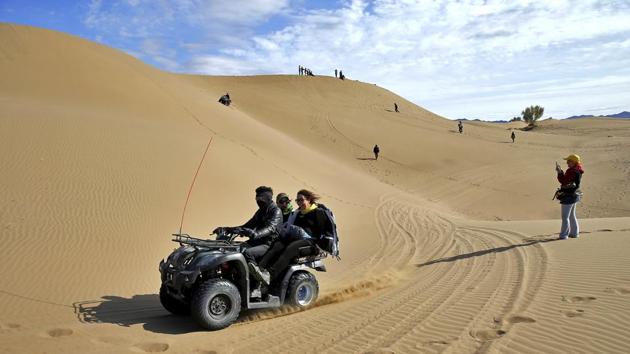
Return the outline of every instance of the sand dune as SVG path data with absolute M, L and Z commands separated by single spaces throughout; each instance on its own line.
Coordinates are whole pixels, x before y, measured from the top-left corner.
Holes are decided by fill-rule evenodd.
M 630 243 L 630 121 L 595 119 L 541 122 L 540 127 L 528 132 L 518 131 L 515 145 L 508 136 L 518 124 L 465 123 L 464 134 L 456 133 L 456 124 L 373 84 L 331 78 L 283 75 L 248 77 L 210 77 L 164 73 L 118 51 L 62 33 L 0 23 L 0 235 L 4 245 L 0 250 L 0 353 L 135 352 L 200 353 L 252 352 L 449 353 L 487 352 L 630 353 L 626 330 L 630 325 L 630 268 L 626 250 Z M 263 184 L 291 194 L 305 186 L 321 194 L 338 218 L 342 245 L 342 261 L 327 260 L 328 272 L 317 274 L 322 292 L 316 305 L 305 311 L 286 309 L 244 312 L 234 326 L 220 332 L 203 332 L 190 318 L 170 316 L 158 303 L 159 261 L 175 247 L 169 234 L 178 230 L 187 192 L 203 151 L 211 138 L 210 148 L 195 185 L 184 221 L 184 231 L 203 237 L 216 226 L 242 224 L 254 211 L 253 189 Z M 579 240 L 556 241 L 558 205 L 550 199 L 556 186 L 553 162 L 574 151 L 585 159 L 584 200 L 579 206 L 583 232 Z M 215 101 L 227 91 L 235 103 L 226 108 Z M 379 161 L 372 160 L 371 147 L 377 142 L 382 150 Z M 391 112 L 395 101 L 402 112 Z

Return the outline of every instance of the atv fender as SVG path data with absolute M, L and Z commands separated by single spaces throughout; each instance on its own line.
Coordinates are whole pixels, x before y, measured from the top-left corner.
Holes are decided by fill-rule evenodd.
M 249 296 L 249 272 L 246 261 L 242 253 L 223 254 L 218 252 L 216 253 L 212 252 L 201 255 L 194 260 L 190 266 L 191 269 L 195 269 L 194 274 L 189 277 L 191 284 L 197 282 L 199 276 L 215 269 L 223 263 L 227 263 L 232 267 L 236 267 L 241 275 L 240 277 L 237 277 L 237 283 L 235 284 L 238 288 L 242 299 L 247 299 Z
M 288 287 L 289 281 L 292 275 L 297 272 L 307 272 L 308 267 L 304 265 L 294 265 L 290 267 L 289 267 L 286 272 L 284 276 L 280 285 L 280 303 L 283 304 L 285 300 Z

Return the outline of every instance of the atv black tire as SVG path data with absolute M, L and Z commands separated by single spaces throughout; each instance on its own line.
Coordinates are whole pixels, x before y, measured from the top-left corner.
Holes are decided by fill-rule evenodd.
M 287 292 L 287 297 L 286 302 L 291 305 L 301 308 L 305 308 L 313 304 L 316 300 L 318 296 L 319 288 L 317 280 L 314 275 L 308 272 L 299 272 L 291 276 Z
M 194 295 L 191 304 L 191 314 L 200 326 L 210 330 L 217 330 L 225 328 L 231 325 L 238 317 L 241 307 L 241 298 L 237 287 L 232 283 L 226 280 L 220 279 L 211 279 L 201 284 Z
M 165 284 L 163 284 L 160 289 L 159 297 L 162 305 L 165 309 L 175 315 L 179 315 L 181 316 L 190 314 L 190 306 L 186 303 L 175 298 L 169 294 Z

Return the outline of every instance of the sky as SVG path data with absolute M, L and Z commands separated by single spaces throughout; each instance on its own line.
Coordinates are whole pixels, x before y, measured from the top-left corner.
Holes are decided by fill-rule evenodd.
M 602 115 L 630 111 L 630 0 L 416 0 L 321 0 L 111 0 L 63 1 L 0 0 L 0 22 L 25 24 L 66 32 L 122 50 L 158 68 L 172 72 L 211 75 L 297 74 L 299 64 L 311 69 L 315 75 L 334 75 L 334 69 L 341 69 L 348 79 L 377 84 L 431 111 L 451 119 L 510 120 L 531 104 L 545 107 L 544 117 L 562 118 L 582 114 Z

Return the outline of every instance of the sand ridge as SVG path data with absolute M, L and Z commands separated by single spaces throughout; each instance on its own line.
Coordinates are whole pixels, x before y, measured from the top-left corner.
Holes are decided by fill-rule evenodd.
M 237 353 L 262 352 L 398 353 L 629 352 L 630 346 L 624 331 L 630 324 L 630 264 L 624 254 L 630 240 L 629 168 L 630 122 L 595 119 L 542 122 L 540 128 L 529 132 L 518 131 L 515 145 L 507 137 L 518 124 L 464 123 L 464 135 L 456 132 L 456 124 L 377 86 L 350 80 L 284 75 L 249 77 L 211 77 L 165 73 L 115 50 L 65 34 L 24 26 L 0 24 L 0 230 L 2 267 L 0 273 L 0 352 L 94 352 Z M 169 315 L 160 304 L 158 262 L 176 246 L 168 236 L 177 230 L 190 182 L 209 139 L 213 138 L 187 208 L 184 231 L 204 238 L 214 226 L 240 224 L 254 213 L 253 189 L 264 183 L 291 195 L 305 187 L 320 193 L 339 221 L 342 261 L 327 260 L 327 273 L 317 273 L 321 289 L 319 301 L 305 312 L 292 309 L 244 312 L 235 325 L 220 332 L 204 332 L 188 318 Z M 582 221 L 582 238 L 557 242 L 559 206 L 550 200 L 556 185 L 552 163 L 573 151 L 585 159 L 584 201 L 577 209 Z M 235 104 L 226 108 L 215 101 L 227 91 Z M 378 161 L 372 160 L 371 147 L 377 142 L 383 151 Z M 402 112 L 391 112 L 396 101 Z

